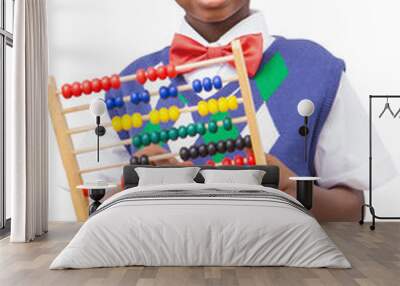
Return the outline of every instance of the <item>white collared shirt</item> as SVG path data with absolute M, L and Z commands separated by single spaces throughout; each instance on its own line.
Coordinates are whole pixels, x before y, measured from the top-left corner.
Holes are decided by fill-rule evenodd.
M 339 185 L 345 185 L 358 190 L 368 190 L 368 120 L 367 115 L 360 103 L 359 99 L 352 88 L 344 71 L 341 80 L 333 106 L 321 132 L 317 145 L 314 163 L 317 174 L 321 179 L 319 183 L 321 187 L 330 188 Z M 265 52 L 276 39 L 269 34 L 263 14 L 257 11 L 252 11 L 251 15 L 236 25 L 215 42 L 209 43 L 200 35 L 184 20 L 178 32 L 195 40 L 205 46 L 222 46 L 243 35 L 258 33 L 263 34 L 263 48 Z M 374 138 L 378 138 L 374 143 L 374 164 L 375 168 L 374 175 L 374 187 L 381 186 L 397 174 L 394 164 L 379 137 L 374 135 Z M 194 79 L 203 78 L 210 75 L 219 75 L 224 78 L 235 74 L 234 68 L 227 64 L 221 64 L 215 66 L 199 69 L 184 75 L 187 82 L 191 83 Z M 265 132 L 268 138 L 278 139 L 279 135 L 269 114 L 268 107 L 264 106 L 257 111 L 258 124 L 263 124 L 263 129 L 259 132 Z M 263 142 L 264 150 L 267 154 L 275 142 L 273 139 L 272 142 Z M 203 91 L 198 95 L 204 99 L 212 95 Z M 248 133 L 247 127 L 242 133 Z M 293 122 L 293 124 L 300 124 L 300 122 Z

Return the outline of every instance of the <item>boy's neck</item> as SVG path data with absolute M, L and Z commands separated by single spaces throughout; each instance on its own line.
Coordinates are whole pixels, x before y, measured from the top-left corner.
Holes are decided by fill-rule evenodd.
M 234 14 L 232 16 L 221 22 L 210 23 L 199 21 L 198 19 L 194 18 L 187 14 L 186 13 L 185 19 L 192 27 L 195 30 L 206 40 L 210 43 L 215 42 L 222 36 L 238 23 L 250 15 L 250 9 L 248 5 L 246 5 L 240 9 Z

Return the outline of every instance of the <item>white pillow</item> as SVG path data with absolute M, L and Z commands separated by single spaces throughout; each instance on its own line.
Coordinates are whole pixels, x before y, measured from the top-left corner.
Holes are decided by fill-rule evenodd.
M 200 169 L 200 168 L 196 167 L 174 168 L 152 168 L 138 167 L 134 169 L 138 175 L 139 179 L 138 186 L 158 185 L 175 184 L 195 183 L 194 180 Z
M 254 185 L 261 185 L 264 176 L 266 172 L 261 170 L 216 170 L 203 170 L 199 173 L 204 177 L 206 184 L 213 183 L 239 184 Z

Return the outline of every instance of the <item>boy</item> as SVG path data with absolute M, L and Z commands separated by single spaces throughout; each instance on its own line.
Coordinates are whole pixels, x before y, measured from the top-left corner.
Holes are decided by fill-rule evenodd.
M 281 172 L 281 190 L 295 197 L 296 186 L 288 178 L 295 175 L 320 177 L 319 186 L 315 187 L 313 213 L 320 221 L 356 221 L 360 219 L 363 196 L 362 190 L 368 188 L 367 167 L 367 148 L 366 131 L 367 119 L 357 99 L 346 78 L 344 62 L 313 42 L 302 40 L 290 40 L 280 37 L 273 37 L 268 33 L 263 15 L 259 12 L 250 10 L 250 0 L 175 0 L 185 11 L 185 18 L 170 47 L 139 59 L 127 67 L 120 75 L 133 74 L 140 68 L 146 69 L 150 66 L 172 63 L 176 65 L 191 61 L 189 44 L 200 45 L 215 53 L 215 47 L 223 46 L 238 38 L 255 37 L 261 40 L 259 60 L 248 68 L 260 132 L 268 164 L 279 165 Z M 234 94 L 240 96 L 237 91 L 238 85 L 232 82 L 213 94 L 205 92 L 183 92 L 176 98 L 166 100 L 152 100 L 150 105 L 133 105 L 110 111 L 111 116 L 135 113 L 148 114 L 152 108 L 175 105 L 181 108 L 185 106 L 196 106 L 199 101 Z M 208 134 L 202 136 L 171 142 L 166 146 L 151 145 L 138 151 L 131 145 L 129 151 L 138 156 L 145 154 L 150 156 L 167 152 L 178 152 L 180 147 L 219 141 Z M 310 120 L 309 161 L 304 163 L 303 148 L 303 138 L 299 136 L 298 129 L 302 122 L 296 108 L 299 101 L 306 98 L 310 99 L 314 102 L 316 109 Z M 170 81 L 176 85 L 191 83 L 196 79 L 218 75 L 225 79 L 235 72 L 229 64 L 222 64 L 189 72 Z M 162 130 L 200 121 L 198 114 L 182 114 L 177 122 L 161 124 Z M 124 85 L 121 90 L 111 91 L 107 94 L 107 98 L 143 91 L 143 87 L 133 82 Z M 223 135 L 222 138 L 234 138 L 239 135 L 248 135 L 248 127 L 244 123 L 236 126 L 234 130 Z M 130 134 L 119 132 L 121 139 L 128 138 L 144 130 L 148 132 L 161 127 L 148 124 L 141 129 L 131 129 Z M 394 167 L 377 177 L 376 185 L 382 183 L 394 175 Z M 240 108 L 229 115 L 233 117 L 243 116 L 243 109 Z M 177 164 L 177 160 L 166 160 L 161 164 Z M 204 164 L 205 160 L 197 159 L 194 164 Z M 381 157 L 381 163 L 388 158 L 385 152 Z

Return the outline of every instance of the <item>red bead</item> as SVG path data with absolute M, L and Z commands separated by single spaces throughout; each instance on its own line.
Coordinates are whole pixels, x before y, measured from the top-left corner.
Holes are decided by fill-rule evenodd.
M 111 79 L 108 77 L 106 76 L 102 78 L 101 81 L 102 86 L 103 90 L 108 91 L 111 89 Z
M 92 86 L 90 81 L 86 80 L 82 82 L 82 90 L 84 94 L 88 95 L 92 93 Z
M 244 158 L 242 156 L 238 155 L 236 155 L 234 159 L 234 164 L 237 166 L 243 166 L 244 164 Z
M 72 94 L 72 88 L 70 84 L 64 84 L 62 87 L 62 93 L 63 97 L 67 99 L 71 98 Z
M 222 162 L 223 167 L 224 166 L 228 166 L 232 165 L 232 160 L 229 158 L 224 158 Z
M 147 78 L 151 81 L 156 81 L 157 79 L 158 78 L 156 69 L 152 67 L 148 67 L 146 72 Z
M 78 82 L 74 82 L 72 85 L 72 94 L 76 97 L 77 97 L 81 96 L 82 92 L 81 84 Z
M 166 66 L 159 66 L 157 69 L 157 74 L 158 78 L 160 78 L 162 80 L 166 79 L 167 75 L 167 70 Z
M 144 84 L 146 83 L 147 79 L 146 73 L 144 69 L 139 69 L 138 71 L 137 69 L 136 75 L 136 79 L 139 83 L 143 85 Z
M 167 67 L 167 74 L 169 78 L 175 78 L 177 76 L 177 72 L 175 66 L 171 64 L 170 63 Z
M 96 92 L 97 93 L 101 91 L 102 89 L 102 84 L 100 80 L 96 78 L 97 79 L 93 79 L 92 82 L 92 88 L 93 92 Z
M 206 164 L 209 166 L 215 166 L 216 165 L 214 161 L 210 160 L 208 160 Z
M 247 157 L 247 165 L 252 166 L 256 165 L 256 163 L 254 155 L 255 154 L 249 153 Z
M 119 89 L 121 86 L 120 78 L 119 75 L 115 74 L 111 76 L 111 87 L 114 89 Z
M 86 189 L 81 190 L 83 191 L 83 196 L 87 198 L 89 195 L 89 191 L 90 190 Z

